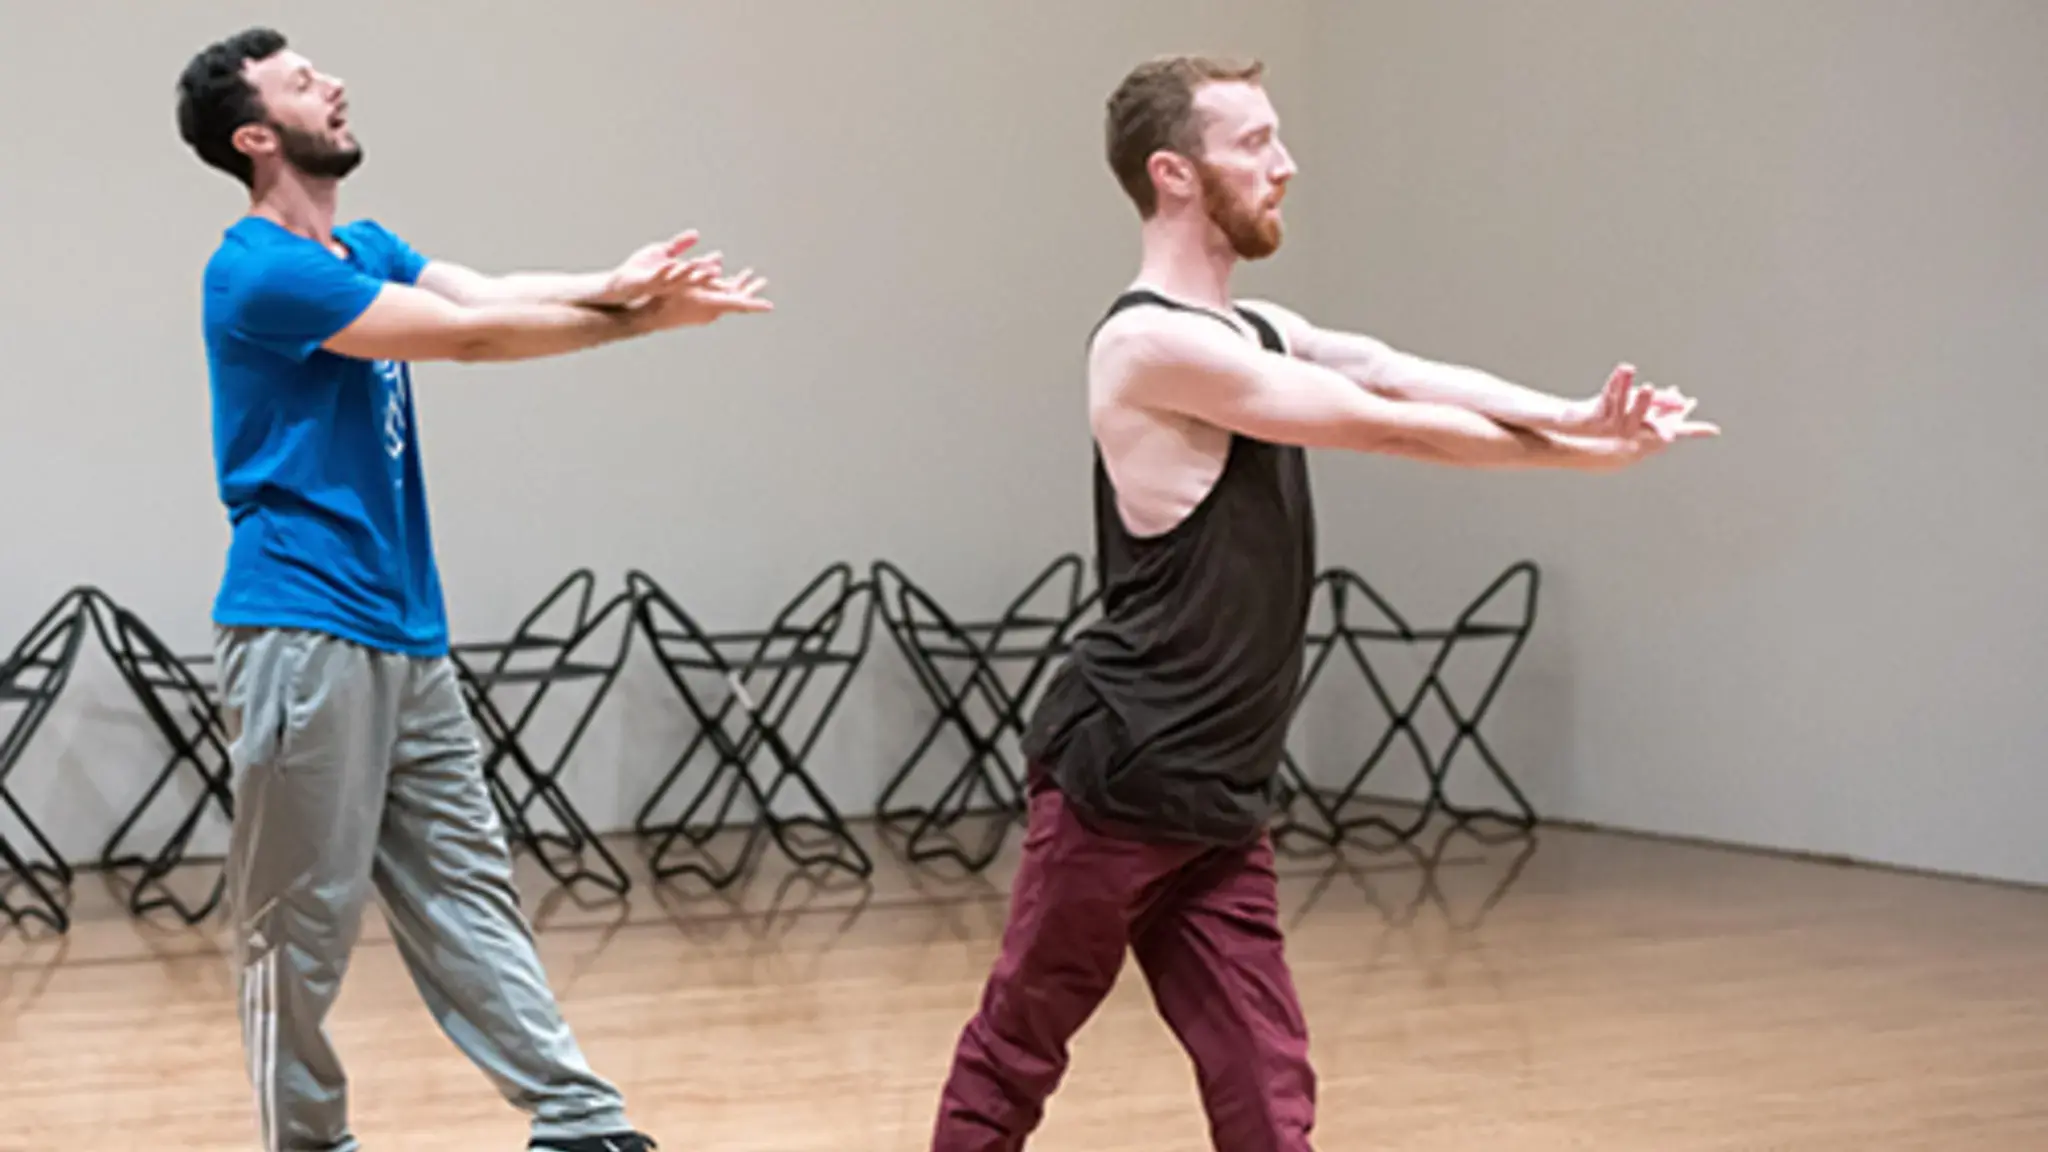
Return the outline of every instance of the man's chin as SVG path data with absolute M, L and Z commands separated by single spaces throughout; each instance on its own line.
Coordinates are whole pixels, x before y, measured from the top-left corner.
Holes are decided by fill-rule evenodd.
M 341 180 L 352 174 L 361 166 L 364 154 L 359 149 L 344 153 L 336 153 L 314 162 L 296 165 L 303 175 L 318 179 Z
M 1243 259 L 1250 261 L 1264 260 L 1273 256 L 1282 248 L 1283 237 L 1276 229 L 1271 235 L 1260 237 L 1246 244 L 1236 247 L 1237 254 Z

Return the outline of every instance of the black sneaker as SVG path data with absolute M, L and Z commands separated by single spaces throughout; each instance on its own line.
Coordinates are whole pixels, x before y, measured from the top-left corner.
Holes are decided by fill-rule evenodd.
M 543 1142 L 537 1138 L 529 1142 L 529 1149 L 543 1149 L 547 1152 L 654 1152 L 659 1147 L 652 1138 L 640 1132 L 622 1132 L 572 1139 L 551 1139 Z

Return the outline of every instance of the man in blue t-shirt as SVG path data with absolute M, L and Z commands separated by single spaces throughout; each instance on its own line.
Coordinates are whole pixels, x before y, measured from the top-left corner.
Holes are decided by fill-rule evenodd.
M 717 257 L 686 258 L 694 232 L 642 248 L 608 273 L 489 276 L 421 254 L 374 220 L 336 225 L 337 186 L 361 161 L 341 82 L 317 70 L 276 32 L 257 27 L 210 45 L 191 60 L 180 79 L 179 132 L 200 158 L 248 188 L 248 213 L 228 228 L 204 272 L 204 321 L 219 490 L 234 531 L 215 606 L 222 705 L 234 733 L 237 803 L 227 865 L 245 1042 L 265 1148 L 352 1151 L 344 1073 L 324 1028 L 371 892 L 380 896 L 403 958 L 443 1030 L 533 1122 L 532 1148 L 565 1152 L 645 1152 L 653 1143 L 629 1124 L 620 1092 L 589 1069 L 553 998 L 513 891 L 510 856 L 478 761 L 479 741 L 453 671 L 421 469 L 410 364 L 421 361 L 510 361 L 557 355 L 769 308 L 751 271 L 728 276 Z

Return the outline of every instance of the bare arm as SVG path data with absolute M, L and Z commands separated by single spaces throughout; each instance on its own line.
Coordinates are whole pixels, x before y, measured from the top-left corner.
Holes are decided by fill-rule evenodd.
M 1599 469 L 1624 465 L 1642 455 L 1647 446 L 1628 440 L 1567 437 L 1507 427 L 1476 412 L 1445 404 L 1390 399 L 1359 386 L 1332 368 L 1257 348 L 1204 318 L 1132 313 L 1130 321 L 1106 328 L 1095 352 L 1103 379 L 1112 381 L 1112 401 L 1176 413 L 1258 439 L 1305 446 L 1387 454 L 1468 467 Z
M 391 279 L 368 275 L 309 245 L 274 248 L 265 252 L 225 288 L 222 306 L 235 333 L 255 346 L 300 361 L 319 350 L 356 359 L 410 361 L 504 361 L 556 356 L 624 338 L 711 322 L 728 313 L 769 311 L 773 306 L 759 294 L 766 282 L 748 274 L 720 279 L 715 263 L 687 261 L 661 267 L 658 293 L 635 298 L 631 304 L 596 306 L 536 303 L 460 303 L 404 280 L 418 258 L 400 250 L 400 277 Z
M 326 341 L 322 347 L 337 354 L 360 359 L 478 362 L 524 360 L 566 354 L 656 330 L 649 322 L 653 314 L 561 304 L 492 303 L 473 305 L 457 303 L 429 290 L 389 282 L 361 315 Z
M 486 274 L 456 263 L 437 259 L 427 264 L 418 278 L 418 286 L 455 303 L 471 306 L 515 304 L 592 304 L 603 299 L 613 279 L 611 272 L 564 273 L 560 272 L 518 272 L 501 275 Z
M 1367 335 L 1319 327 L 1292 311 L 1263 300 L 1252 306 L 1281 326 L 1297 355 L 1337 373 L 1357 385 L 1390 400 L 1447 405 L 1463 408 L 1502 423 L 1535 430 L 1574 431 L 1590 428 L 1599 415 L 1600 399 L 1570 400 L 1504 379 L 1481 369 L 1428 359 L 1396 348 Z
M 418 278 L 419 286 L 454 302 L 472 306 L 526 304 L 625 305 L 693 279 L 701 281 L 722 271 L 722 262 L 717 254 L 685 260 L 684 254 L 698 243 L 699 233 L 687 229 L 667 239 L 640 247 L 613 269 L 597 272 L 524 271 L 500 275 L 487 274 L 453 262 L 437 259 L 426 264 Z
M 1532 429 L 1564 429 L 1579 426 L 1588 418 L 1593 406 L 1585 401 L 1573 401 L 1501 378 L 1481 369 L 1436 361 L 1399 350 L 1369 336 L 1316 328 L 1301 354 L 1382 397 L 1394 400 L 1453 405 L 1499 421 Z

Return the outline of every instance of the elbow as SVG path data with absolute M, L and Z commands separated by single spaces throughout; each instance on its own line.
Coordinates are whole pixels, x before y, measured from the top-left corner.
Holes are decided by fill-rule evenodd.
M 1426 391 L 1418 382 L 1406 377 L 1375 377 L 1358 383 L 1361 389 L 1379 400 L 1394 403 L 1420 403 L 1429 400 Z
M 1333 434 L 1329 447 L 1370 454 L 1411 455 L 1426 446 L 1397 426 L 1370 415 L 1338 423 L 1332 430 Z
M 359 359 L 415 362 L 487 360 L 504 357 L 514 335 L 510 325 L 491 313 L 447 301 L 413 289 L 394 298 L 375 302 L 370 310 L 327 340 L 326 347 L 335 353 Z
M 1411 438 L 1390 438 L 1381 442 L 1374 450 L 1375 454 L 1391 458 L 1436 465 L 1479 467 L 1485 462 L 1471 459 L 1429 441 Z
M 485 363 L 506 359 L 508 350 L 503 327 L 490 323 L 484 315 L 471 310 L 463 319 L 446 333 L 436 358 L 458 363 Z
M 504 358 L 503 351 L 490 338 L 478 336 L 459 340 L 450 346 L 443 355 L 437 358 L 450 362 L 468 364 L 493 362 Z
M 1351 447 L 1363 452 L 1431 464 L 1471 467 L 1492 467 L 1500 457 L 1515 455 L 1514 435 L 1510 434 L 1497 440 L 1451 434 L 1436 429 L 1382 421 L 1364 421 L 1358 425 Z

